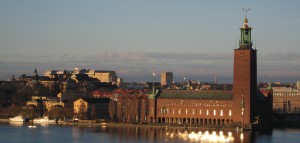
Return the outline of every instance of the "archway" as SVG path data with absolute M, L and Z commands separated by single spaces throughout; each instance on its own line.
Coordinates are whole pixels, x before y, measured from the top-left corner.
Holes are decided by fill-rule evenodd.
M 165 118 L 163 116 L 162 120 L 162 123 L 165 123 Z
M 158 123 L 161 123 L 161 117 L 158 117 Z

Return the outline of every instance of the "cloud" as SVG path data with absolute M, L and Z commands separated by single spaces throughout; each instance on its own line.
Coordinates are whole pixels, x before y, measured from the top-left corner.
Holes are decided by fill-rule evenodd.
M 13 74 L 32 74 L 33 68 L 37 68 L 41 74 L 47 70 L 57 69 L 61 70 L 65 69 L 70 70 L 76 67 L 89 69 L 110 70 L 115 70 L 120 77 L 124 77 L 125 81 L 152 81 L 152 71 L 159 73 L 163 71 L 173 71 L 175 80 L 182 80 L 184 76 L 190 75 L 192 79 L 204 81 L 213 81 L 216 74 L 221 81 L 232 82 L 233 70 L 233 53 L 175 53 L 177 52 L 163 53 L 147 52 L 143 53 L 137 52 L 103 52 L 87 55 L 72 55 L 72 54 L 56 55 L 0 55 L 0 79 L 8 79 L 7 75 Z M 300 53 L 274 53 L 262 54 L 258 53 L 258 81 L 275 81 L 279 80 L 288 81 L 295 81 L 300 79 Z

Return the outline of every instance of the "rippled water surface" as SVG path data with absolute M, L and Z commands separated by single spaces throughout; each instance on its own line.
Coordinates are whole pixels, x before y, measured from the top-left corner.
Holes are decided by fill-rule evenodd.
M 0 123 L 0 134 L 1 142 L 6 143 L 70 143 L 68 142 L 77 143 L 93 143 L 97 142 L 102 143 L 134 143 L 132 142 L 141 143 L 156 143 L 171 142 L 175 143 L 190 142 L 257 142 L 266 143 L 270 142 L 285 143 L 300 142 L 300 129 L 272 129 L 268 131 L 260 132 L 253 132 L 249 131 L 242 133 L 237 131 L 219 130 L 192 129 L 176 128 L 171 128 L 163 127 L 159 128 L 145 127 L 109 127 L 105 126 L 99 127 L 84 127 L 74 126 L 52 125 L 43 125 L 39 124 L 35 125 L 29 125 L 17 123 Z

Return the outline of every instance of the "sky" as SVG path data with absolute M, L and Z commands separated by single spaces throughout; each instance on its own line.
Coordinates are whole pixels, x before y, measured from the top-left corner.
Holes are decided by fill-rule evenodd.
M 23 74 L 32 75 L 35 67 L 40 75 L 49 70 L 71 70 L 76 67 L 80 68 L 100 70 L 113 70 L 126 81 L 152 81 L 152 72 L 159 74 L 163 71 L 173 71 L 175 81 L 183 81 L 184 77 L 190 76 L 191 80 L 202 81 L 213 81 L 216 75 L 219 82 L 232 83 L 233 73 L 233 49 L 239 46 L 240 31 L 245 15 L 242 8 L 251 9 L 248 13 L 249 24 L 252 28 L 253 48 L 258 49 L 258 81 L 265 82 L 295 82 L 300 79 L 300 42 L 299 33 L 300 17 L 299 0 L 291 0 L 287 1 L 279 0 L 228 0 L 224 1 L 218 0 L 107 0 L 51 0 L 47 1 L 35 0 L 0 0 L 0 80 L 9 80 L 13 74 L 17 77 Z

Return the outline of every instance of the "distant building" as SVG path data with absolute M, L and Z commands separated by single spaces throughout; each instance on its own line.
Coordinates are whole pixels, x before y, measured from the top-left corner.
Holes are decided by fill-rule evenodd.
M 109 117 L 109 105 L 110 99 L 108 98 L 81 98 L 75 101 L 74 102 L 74 106 L 73 108 L 75 116 L 77 116 L 86 119 L 94 118 L 103 119 L 108 119 Z
M 42 96 L 32 96 L 32 99 L 31 100 L 26 102 L 26 105 L 29 106 L 33 106 L 37 108 L 42 109 L 49 111 L 52 111 L 50 110 L 54 107 L 60 106 L 58 107 L 64 107 L 65 105 L 65 103 L 61 100 L 60 99 Z
M 75 68 L 74 71 L 69 71 L 65 70 L 63 71 L 56 70 L 46 71 L 44 74 L 44 76 L 51 78 L 56 78 L 54 77 L 65 75 L 65 76 L 69 76 L 73 74 L 78 75 L 86 74 L 87 75 L 91 78 L 96 78 L 102 82 L 107 83 L 111 83 L 116 84 L 117 82 L 117 76 L 115 72 L 115 71 L 97 70 L 83 69 Z
M 300 90 L 295 89 L 286 87 L 272 87 L 273 93 L 273 109 L 275 112 L 288 113 L 300 112 Z
M 116 84 L 117 82 L 117 76 L 115 72 L 116 71 L 107 71 L 95 70 L 91 70 L 87 73 L 90 77 L 95 78 L 96 78 L 102 82 L 109 83 L 111 83 Z
M 297 81 L 297 89 L 300 90 L 300 81 Z
M 117 81 L 117 85 L 118 87 L 122 87 L 123 85 L 124 79 L 123 78 L 119 78 L 118 76 Z
M 173 73 L 171 72 L 162 72 L 161 75 L 161 86 L 171 87 L 173 82 Z

